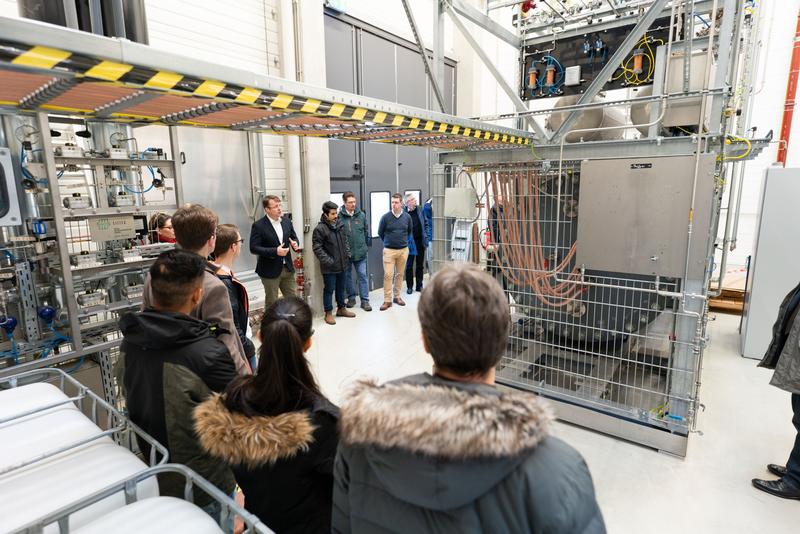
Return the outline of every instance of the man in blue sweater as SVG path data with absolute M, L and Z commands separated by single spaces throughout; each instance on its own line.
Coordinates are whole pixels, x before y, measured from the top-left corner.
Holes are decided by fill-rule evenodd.
M 387 213 L 381 218 L 378 229 L 378 234 L 383 242 L 384 292 L 384 301 L 379 310 L 384 311 L 391 307 L 393 302 L 401 306 L 406 304 L 400 297 L 400 291 L 402 286 L 404 269 L 409 253 L 408 247 L 409 237 L 414 229 L 411 217 L 403 211 L 401 194 L 396 193 L 391 196 L 391 212 Z

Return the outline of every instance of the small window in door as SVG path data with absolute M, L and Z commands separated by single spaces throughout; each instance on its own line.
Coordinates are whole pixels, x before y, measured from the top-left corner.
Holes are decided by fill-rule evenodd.
M 382 216 L 391 210 L 391 193 L 388 191 L 374 191 L 370 193 L 370 220 L 372 237 L 378 237 L 378 227 Z

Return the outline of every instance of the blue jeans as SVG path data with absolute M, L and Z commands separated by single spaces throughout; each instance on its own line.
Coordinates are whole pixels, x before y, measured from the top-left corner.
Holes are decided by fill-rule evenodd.
M 359 292 L 360 300 L 362 304 L 369 302 L 369 291 L 367 277 L 367 259 L 365 258 L 359 261 L 351 261 L 350 266 L 347 270 L 346 277 L 346 289 L 348 299 L 355 299 L 356 293 L 351 269 L 355 267 L 358 279 Z
M 332 299 L 335 290 L 337 307 L 341 308 L 346 306 L 345 298 L 346 272 L 338 273 L 325 273 L 322 275 L 324 284 L 323 291 L 323 305 L 325 313 L 333 310 Z

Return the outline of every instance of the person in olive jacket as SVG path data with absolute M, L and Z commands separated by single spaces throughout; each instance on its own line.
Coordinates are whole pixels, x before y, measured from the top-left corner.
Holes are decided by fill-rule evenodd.
M 232 469 L 236 481 L 243 491 L 246 509 L 256 515 L 273 531 L 281 533 L 329 533 L 331 526 L 333 467 L 338 440 L 337 428 L 338 409 L 322 395 L 304 353 L 311 347 L 313 331 L 311 309 L 296 296 L 275 301 L 266 311 L 261 325 L 258 374 L 233 381 L 223 395 L 216 395 L 199 405 L 194 412 L 195 430 L 206 453 L 222 460 L 221 465 Z
M 353 283 L 351 268 L 355 268 L 358 279 L 358 291 L 362 309 L 368 312 L 372 310 L 369 300 L 369 292 L 367 270 L 367 262 L 368 248 L 371 243 L 371 237 L 369 233 L 368 220 L 366 213 L 356 207 L 356 198 L 353 192 L 349 191 L 342 194 L 344 204 L 340 211 L 340 218 L 344 229 L 346 240 L 350 254 L 350 266 L 347 270 L 346 276 L 347 308 L 355 306 L 356 289 Z
M 333 532 L 494 533 L 603 534 L 605 528 L 587 465 L 577 451 L 548 432 L 551 416 L 547 404 L 531 393 L 499 390 L 494 386 L 495 368 L 505 350 L 511 317 L 508 303 L 500 286 L 475 264 L 456 264 L 442 267 L 419 297 L 418 309 L 424 349 L 433 356 L 433 374 L 417 374 L 382 385 L 361 380 L 342 404 L 339 423 L 340 441 L 334 471 Z
M 354 313 L 347 309 L 345 298 L 346 275 L 349 271 L 349 253 L 343 228 L 338 219 L 338 207 L 334 202 L 326 201 L 322 206 L 322 214 L 319 222 L 312 235 L 313 251 L 319 260 L 324 283 L 323 292 L 323 305 L 325 313 L 325 322 L 332 325 L 336 324 L 333 314 L 332 298 L 335 291 L 337 307 L 336 317 L 355 317 Z

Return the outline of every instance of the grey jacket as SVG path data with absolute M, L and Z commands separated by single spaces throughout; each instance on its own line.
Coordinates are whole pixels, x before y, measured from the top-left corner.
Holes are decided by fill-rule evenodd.
M 797 311 L 800 306 L 800 284 L 788 293 L 779 307 L 777 319 L 773 327 L 773 338 L 759 366 L 775 370 L 770 384 L 791 393 L 800 394 L 800 312 Z
M 216 336 L 227 348 L 233 360 L 238 374 L 244 375 L 251 374 L 250 368 L 244 357 L 244 349 L 233 320 L 233 314 L 228 291 L 225 285 L 216 275 L 216 267 L 208 262 L 203 280 L 203 295 L 199 306 L 192 311 L 191 316 L 216 326 L 217 330 Z M 142 310 L 153 306 L 152 292 L 150 286 L 150 277 L 148 272 L 145 278 L 143 297 Z
M 450 382 L 424 373 L 381 385 L 360 381 L 342 406 L 340 418 L 340 443 L 334 470 L 333 532 L 456 532 L 600 534 L 606 532 L 588 469 L 580 454 L 564 442 L 548 435 L 549 411 L 535 395 L 518 392 L 506 393 L 487 385 Z

